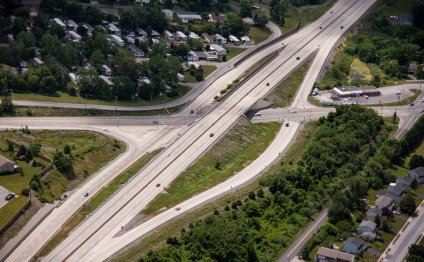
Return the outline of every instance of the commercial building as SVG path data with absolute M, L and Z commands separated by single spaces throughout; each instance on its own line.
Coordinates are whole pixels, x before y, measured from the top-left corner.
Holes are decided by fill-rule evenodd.
M 379 90 L 372 86 L 358 86 L 360 87 L 352 86 L 342 86 L 340 87 L 336 87 L 332 89 L 332 94 L 338 97 L 344 98 L 345 97 L 355 97 L 367 95 L 368 96 L 378 96 L 382 94 Z

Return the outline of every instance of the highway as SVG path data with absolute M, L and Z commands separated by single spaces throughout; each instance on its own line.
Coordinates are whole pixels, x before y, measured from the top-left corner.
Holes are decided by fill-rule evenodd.
M 115 234 L 136 215 L 157 195 L 162 191 L 162 187 L 156 187 L 156 183 L 166 186 L 183 171 L 195 161 L 221 137 L 250 106 L 299 66 L 306 58 L 315 52 L 318 47 L 331 49 L 343 34 L 374 2 L 365 0 L 353 1 L 344 0 L 336 3 L 331 12 L 327 12 L 323 17 L 284 41 L 285 47 L 274 61 L 260 70 L 257 75 L 246 82 L 234 93 L 222 102 L 216 105 L 203 117 L 194 121 L 186 130 L 155 159 L 83 223 L 71 233 L 67 239 L 45 258 L 46 261 L 85 260 L 89 257 L 98 259 L 97 249 L 112 241 Z M 7 261 L 27 261 L 42 247 L 57 229 L 49 229 L 44 221 L 36 230 L 14 251 Z M 221 81 L 228 83 L 234 79 L 226 74 L 215 81 L 221 85 L 213 84 L 194 100 L 182 113 L 193 110 L 202 110 L 205 104 L 210 104 L 214 97 L 223 87 Z M 24 122 L 14 124 L 20 126 L 27 124 L 32 127 L 38 121 L 50 122 L 48 118 L 43 119 L 31 118 Z M 260 52 L 237 67 L 246 69 L 255 61 L 259 61 L 257 56 L 265 53 Z M 282 47 L 282 41 L 273 45 L 267 52 L 273 49 L 278 50 Z M 300 90 L 299 93 L 309 93 L 311 87 L 301 87 L 308 90 Z M 100 180 L 100 176 L 96 176 L 88 182 Z M 237 74 L 231 69 L 228 75 Z M 112 118 L 110 125 L 115 125 Z M 75 206 L 82 200 L 74 202 Z M 119 127 L 123 120 L 119 119 Z M 329 54 L 320 53 L 325 57 Z M 7 125 L 3 120 L 1 125 Z M 343 23 L 344 29 L 339 27 Z M 167 126 L 162 130 L 169 130 Z M 234 186 L 240 185 L 236 181 Z M 52 128 L 56 125 L 53 121 Z

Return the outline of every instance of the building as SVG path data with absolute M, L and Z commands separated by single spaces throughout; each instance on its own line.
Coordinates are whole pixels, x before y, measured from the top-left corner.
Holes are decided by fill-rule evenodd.
M 198 61 L 199 59 L 199 58 L 196 53 L 197 52 L 191 51 L 190 50 L 187 56 L 187 61 Z
M 190 67 L 192 67 L 192 65 L 195 69 L 199 69 L 200 65 L 197 63 L 193 62 L 189 62 L 186 64 Z
M 214 51 L 194 51 L 199 60 L 201 60 L 214 61 L 218 59 L 218 53 Z
M 225 55 L 227 54 L 227 50 L 221 46 L 216 44 L 211 44 L 210 47 L 211 50 L 215 51 L 220 55 Z
M 0 156 L 0 174 L 8 173 L 16 171 L 15 170 L 15 166 L 13 162 L 1 155 Z
M 112 23 L 109 23 L 107 26 L 107 30 L 111 33 L 117 36 L 120 36 L 121 35 L 121 31 L 117 26 Z
M 409 175 L 412 179 L 416 179 L 419 184 L 423 184 L 424 182 L 424 167 L 418 167 L 414 169 L 409 171 Z
M 236 37 L 234 35 L 230 35 L 229 37 L 230 43 L 231 41 L 234 45 L 238 45 L 240 44 L 240 40 Z
M 185 78 L 183 77 L 185 76 L 179 73 L 177 73 L 177 77 L 180 82 L 183 82 Z
M 129 50 L 133 52 L 136 57 L 144 57 L 145 55 L 144 51 L 143 51 L 140 49 L 135 45 L 134 44 L 130 44 L 128 47 Z
M 377 96 L 381 95 L 381 92 L 374 87 L 372 86 L 358 86 L 360 87 L 352 86 L 343 86 L 339 87 L 336 87 L 332 89 L 333 96 L 334 95 L 338 97 L 358 97 L 363 95 L 372 96 Z
M 240 38 L 242 42 L 246 45 L 251 45 L 252 43 L 251 39 L 249 39 L 251 38 L 247 36 L 243 36 Z
M 102 75 L 100 75 L 100 77 L 109 87 L 113 86 L 113 82 L 111 81 L 109 77 Z
M 202 33 L 203 38 L 204 38 L 206 43 L 213 43 L 214 41 L 213 36 L 212 38 L 209 34 L 205 33 Z
M 72 30 L 76 31 L 78 28 L 78 24 L 74 21 L 70 19 L 67 21 L 67 27 Z
M 208 21 L 214 23 L 220 23 L 226 20 L 227 18 L 228 17 L 224 14 L 215 15 L 209 14 L 208 17 Z
M 346 241 L 344 246 L 343 251 L 348 252 L 348 253 L 358 255 L 367 250 L 368 246 L 366 242 L 363 240 L 359 238 L 355 237 L 349 237 Z
M 408 69 L 408 73 L 411 74 L 415 74 L 417 68 L 417 64 L 409 64 Z
M 377 216 L 380 217 L 382 214 L 382 210 L 376 207 L 372 207 L 368 209 L 366 215 L 367 220 L 374 221 Z
M 408 188 L 410 188 L 412 183 L 414 179 L 408 176 L 401 176 L 396 179 L 396 184 L 402 185 Z
M 139 78 L 137 82 L 137 84 L 139 87 L 142 86 L 146 85 L 150 85 L 151 83 L 150 79 L 146 77 L 142 77 L 144 78 Z
M 117 35 L 110 35 L 110 39 L 113 40 L 111 41 L 117 44 L 122 47 L 123 45 L 124 47 L 125 43 L 121 37 Z
M 185 43 L 187 40 L 187 34 L 186 36 L 183 32 L 179 31 L 176 31 L 175 35 L 177 40 L 181 43 Z
M 202 21 L 202 17 L 200 15 L 196 14 L 177 14 L 177 15 L 181 22 L 186 24 L 189 23 L 200 24 Z
M 112 70 L 106 65 L 102 65 L 102 69 L 105 76 L 111 76 L 112 74 Z
M 190 32 L 188 37 L 195 40 L 200 39 L 199 35 L 195 34 L 197 33 L 191 32 Z
M 353 262 L 355 261 L 355 257 L 354 255 L 343 252 L 336 250 L 324 247 L 320 247 L 317 252 L 315 258 L 315 262 Z
M 65 24 L 61 19 L 57 18 L 53 18 L 51 22 L 53 24 L 55 24 L 61 26 L 62 28 L 66 28 L 66 25 Z
M 376 208 L 377 208 L 381 210 L 385 208 L 391 209 L 394 203 L 394 201 L 390 196 L 386 195 L 379 195 L 375 202 Z
M 227 39 L 221 35 L 219 34 L 215 34 L 216 42 L 218 43 L 225 44 L 227 43 Z
M 377 236 L 376 233 L 372 232 L 365 232 L 361 234 L 361 238 L 365 240 L 372 241 L 374 241 L 375 240 Z
M 161 10 L 169 20 L 173 20 L 173 11 L 169 9 L 165 9 Z
M 78 84 L 79 78 L 78 80 L 78 76 L 77 76 L 73 73 L 69 73 L 68 75 L 73 83 L 76 84 Z
M 404 193 L 405 190 L 409 189 L 409 186 L 405 186 L 404 184 L 390 183 L 390 184 L 387 191 L 388 195 L 396 202 L 399 202 L 401 198 L 401 197 Z
M 358 231 L 359 233 L 370 232 L 375 232 L 377 228 L 377 226 L 375 222 L 368 220 L 363 220 L 358 227 Z
M 151 37 L 157 39 L 161 38 L 160 37 L 160 35 L 157 31 L 153 30 L 151 32 Z
M 125 38 L 127 42 L 127 43 L 131 44 L 135 44 L 135 39 L 134 38 L 130 36 L 126 36 Z
M 33 59 L 34 66 L 36 67 L 40 67 L 44 65 L 44 62 L 39 58 L 37 57 Z
M 138 35 L 144 38 L 146 38 L 148 35 L 146 31 L 140 28 L 136 28 L 136 31 Z
M 174 34 L 167 30 L 165 30 L 164 33 L 165 38 L 169 40 L 174 40 Z
M 82 38 L 83 37 L 74 31 L 68 31 L 68 35 L 74 40 L 72 41 L 79 42 Z

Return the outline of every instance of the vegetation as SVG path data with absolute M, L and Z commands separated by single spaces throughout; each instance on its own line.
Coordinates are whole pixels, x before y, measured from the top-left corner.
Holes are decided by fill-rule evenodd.
M 399 203 L 400 211 L 405 214 L 410 215 L 411 215 L 415 212 L 416 206 L 415 201 L 413 195 L 409 193 L 410 194 L 405 194 L 401 199 Z
M 142 261 L 150 261 L 168 259 L 172 260 L 185 259 L 190 260 L 217 259 L 221 261 L 247 260 L 253 258 L 259 260 L 271 260 L 276 258 L 282 249 L 288 245 L 300 229 L 308 223 L 310 217 L 329 199 L 339 199 L 334 195 L 348 197 L 348 205 L 359 209 L 361 200 L 369 187 L 377 187 L 385 182 L 388 177 L 373 167 L 380 160 L 392 157 L 391 148 L 390 127 L 385 126 L 383 119 L 372 110 L 353 105 L 337 107 L 337 112 L 329 114 L 327 118 L 321 118 L 309 144 L 303 153 L 295 168 L 283 171 L 262 181 L 264 194 L 257 192 L 244 200 L 234 200 L 225 210 L 224 214 L 212 215 L 189 225 L 181 231 L 181 237 L 169 239 L 167 246 L 144 257 Z M 214 241 L 213 247 L 209 241 L 219 237 L 224 238 L 224 242 Z M 196 249 L 189 248 L 196 243 Z M 232 225 L 227 228 L 221 225 Z M 230 246 L 227 242 L 233 242 Z
M 268 38 L 270 34 L 269 28 L 256 26 L 254 27 L 250 27 L 248 34 L 251 37 L 255 44 L 258 44 L 262 42 Z
M 228 61 L 245 51 L 248 49 L 245 48 L 230 47 L 228 48 L 227 49 L 228 52 L 226 56 L 227 57 L 227 61 Z
M 279 124 L 275 122 L 271 123 L 251 124 L 246 120 L 243 117 L 226 135 L 203 156 L 173 181 L 170 186 L 166 189 L 166 193 L 162 194 L 155 198 L 143 212 L 149 214 L 160 210 L 164 207 L 168 208 L 192 196 L 225 180 L 239 171 L 255 159 L 264 151 L 280 128 Z
M 200 64 L 199 69 L 197 69 L 192 65 L 189 70 L 186 71 L 184 75 L 184 80 L 190 83 L 198 82 L 202 81 L 211 73 L 215 70 L 216 70 L 217 67 L 213 65 L 201 65 Z

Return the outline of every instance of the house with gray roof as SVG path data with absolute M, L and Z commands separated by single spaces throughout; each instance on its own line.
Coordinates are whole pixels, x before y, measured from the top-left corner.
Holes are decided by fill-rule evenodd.
M 355 261 L 355 257 L 354 255 L 343 252 L 337 250 L 324 247 L 320 247 L 317 252 L 315 258 L 315 262 L 353 262 Z
M 355 237 L 349 237 L 346 241 L 344 246 L 343 251 L 348 252 L 348 253 L 358 255 L 367 250 L 368 246 L 366 242 L 363 240 L 359 238 Z
M 0 156 L 0 174 L 13 172 L 15 170 L 15 166 L 14 163 L 5 157 L 1 155 Z
M 377 226 L 375 222 L 368 220 L 363 220 L 358 227 L 358 231 L 359 233 L 370 232 L 375 232 L 377 228 Z
M 424 182 L 424 167 L 418 167 L 414 169 L 409 171 L 409 175 L 412 179 L 416 179 L 419 184 L 423 184 Z
M 413 179 L 414 178 L 412 178 L 408 176 L 401 176 L 396 179 L 396 184 L 398 184 L 408 187 L 409 189 L 412 183 Z
M 366 215 L 367 220 L 374 221 L 377 216 L 380 217 L 382 214 L 382 210 L 376 207 L 372 207 L 368 209 Z
M 376 233 L 372 232 L 365 232 L 361 234 L 361 238 L 365 240 L 372 241 L 374 241 L 375 240 L 377 236 Z
M 376 207 L 381 210 L 384 208 L 389 208 L 391 210 L 392 207 L 394 203 L 394 201 L 390 196 L 383 194 L 379 194 L 379 195 L 376 201 L 375 202 Z
M 407 186 L 403 184 L 391 183 L 389 186 L 387 191 L 389 196 L 396 202 L 399 202 L 405 190 L 409 189 L 409 186 Z

